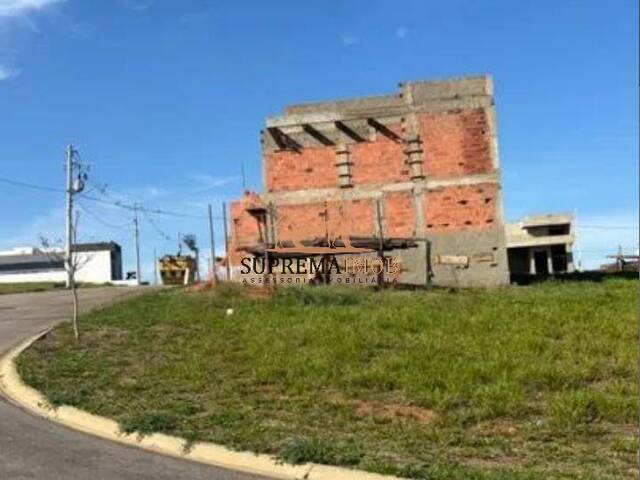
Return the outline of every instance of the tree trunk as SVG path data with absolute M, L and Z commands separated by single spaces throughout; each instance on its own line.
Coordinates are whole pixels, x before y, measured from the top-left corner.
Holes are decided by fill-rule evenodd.
M 78 300 L 77 289 L 74 281 L 72 281 L 71 288 L 73 299 L 73 314 L 72 321 L 74 333 L 76 343 L 79 339 L 78 318 Z

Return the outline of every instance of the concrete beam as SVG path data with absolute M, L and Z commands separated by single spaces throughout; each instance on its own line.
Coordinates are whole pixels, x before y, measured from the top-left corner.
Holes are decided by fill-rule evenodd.
M 276 127 L 268 127 L 267 130 L 277 147 L 281 150 L 289 149 L 298 151 L 302 149 L 301 145 L 283 132 L 283 131 Z
M 332 146 L 336 144 L 331 139 L 315 128 L 310 124 L 303 124 L 303 130 L 321 144 L 325 146 Z
M 321 113 L 315 113 L 299 114 L 269 117 L 266 120 L 266 124 L 267 128 L 274 127 L 280 127 L 296 125 L 319 123 L 326 123 L 338 121 L 345 117 L 341 114 L 330 112 L 325 112 Z
M 368 118 L 367 123 L 378 132 L 390 139 L 396 142 L 401 142 L 402 138 L 386 126 L 374 118 Z
M 507 235 L 506 243 L 508 248 L 539 247 L 556 245 L 560 246 L 573 244 L 574 240 L 573 234 L 561 235 L 536 237 L 528 235 Z
M 427 99 L 420 100 L 410 103 L 405 102 L 382 107 L 369 107 L 360 109 L 356 107 L 340 112 L 331 111 L 293 114 L 280 116 L 268 117 L 266 121 L 266 127 L 282 127 L 299 126 L 305 124 L 313 124 L 334 123 L 338 121 L 361 120 L 367 118 L 374 118 L 378 120 L 386 118 L 407 116 L 412 113 L 429 112 L 444 112 L 456 110 L 483 108 L 491 107 L 494 99 L 490 96 L 464 96 L 462 97 Z
M 430 179 L 406 182 L 361 185 L 346 189 L 341 189 L 336 178 L 336 188 L 311 189 L 265 193 L 261 196 L 265 202 L 273 202 L 277 204 L 304 204 L 320 202 L 330 198 L 341 200 L 370 199 L 377 198 L 384 192 L 400 192 L 405 191 L 409 192 L 432 190 L 450 186 L 459 186 L 474 185 L 486 183 L 498 183 L 497 174 L 486 174 L 461 177 L 453 177 L 445 179 Z
M 286 149 L 286 144 L 285 144 L 282 132 L 277 128 L 273 127 L 269 127 L 268 126 L 267 131 L 278 148 L 278 149 L 282 150 Z
M 358 143 L 366 141 L 367 139 L 363 137 L 345 123 L 341 121 L 334 122 L 336 129 L 343 133 L 351 139 Z

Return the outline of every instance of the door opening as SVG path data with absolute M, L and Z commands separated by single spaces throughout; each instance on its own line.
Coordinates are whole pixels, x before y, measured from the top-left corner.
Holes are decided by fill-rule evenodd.
M 543 250 L 538 251 L 534 251 L 534 257 L 535 273 L 538 275 L 548 275 L 549 273 L 548 262 L 547 251 Z

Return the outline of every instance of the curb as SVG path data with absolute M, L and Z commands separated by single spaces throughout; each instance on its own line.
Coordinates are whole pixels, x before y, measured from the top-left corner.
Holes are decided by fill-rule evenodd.
M 48 329 L 18 344 L 0 359 L 0 392 L 12 403 L 34 414 L 72 429 L 112 441 L 161 454 L 233 470 L 285 480 L 400 480 L 395 477 L 338 467 L 311 463 L 294 465 L 280 463 L 272 456 L 247 452 L 235 451 L 223 446 L 206 442 L 197 442 L 186 451 L 187 441 L 181 438 L 158 433 L 142 436 L 122 433 L 117 422 L 68 406 L 63 406 L 53 409 L 43 395 L 23 382 L 17 371 L 15 359 L 36 341 L 48 333 L 52 329 Z

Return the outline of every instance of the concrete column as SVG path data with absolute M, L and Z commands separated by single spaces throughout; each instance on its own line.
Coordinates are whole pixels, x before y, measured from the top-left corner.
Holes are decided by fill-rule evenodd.
M 415 235 L 420 238 L 424 237 L 426 234 L 425 224 L 424 199 L 426 195 L 425 189 L 421 183 L 416 183 L 412 193 L 413 197 L 414 219 L 415 219 L 414 228 Z
M 423 150 L 421 141 L 419 135 L 413 133 L 406 141 L 406 147 L 404 152 L 407 156 L 407 163 L 409 164 L 410 172 L 410 179 L 415 180 L 424 179 L 423 168 Z
M 551 250 L 549 247 L 546 251 L 547 251 L 547 259 L 549 275 L 554 273 L 553 268 L 553 264 Z
M 536 270 L 534 256 L 533 251 L 532 249 L 528 249 L 529 269 L 529 274 L 531 274 L 535 275 L 537 273 Z
M 567 261 L 567 272 L 570 273 L 574 272 L 575 270 L 573 259 L 573 256 L 571 248 L 571 244 L 565 244 L 565 253 Z
M 340 185 L 341 188 L 347 188 L 352 187 L 352 179 L 350 153 L 347 144 L 339 144 L 336 148 L 336 161 L 335 165 L 336 167 Z

